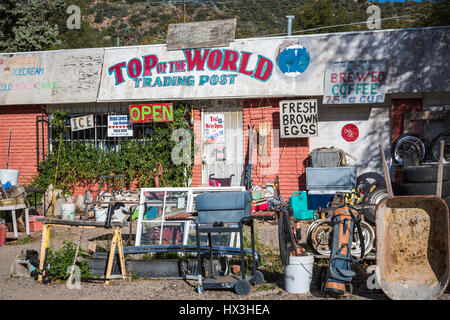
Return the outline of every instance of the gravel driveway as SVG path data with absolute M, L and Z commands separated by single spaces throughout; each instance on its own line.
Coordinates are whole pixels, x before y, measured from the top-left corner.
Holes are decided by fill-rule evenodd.
M 279 273 L 276 280 L 252 287 L 251 292 L 246 296 L 240 296 L 231 291 L 206 291 L 203 295 L 196 292 L 197 281 L 187 280 L 154 279 L 118 280 L 111 281 L 110 285 L 106 286 L 99 282 L 91 283 L 85 282 L 81 283 L 81 289 L 69 289 L 65 282 L 55 282 L 45 285 L 31 279 L 10 278 L 10 268 L 15 258 L 21 250 L 32 249 L 40 251 L 41 232 L 32 233 L 32 241 L 25 244 L 10 244 L 0 247 L 0 300 L 18 299 L 33 300 L 45 299 L 82 300 L 160 300 L 263 300 L 267 299 L 274 300 L 310 300 L 331 299 L 323 296 L 316 288 L 317 276 L 317 267 L 315 266 L 311 292 L 307 294 L 292 294 L 285 291 L 283 275 Z M 257 224 L 256 228 L 260 241 L 278 253 L 277 225 L 265 222 Z M 361 279 L 356 281 L 354 294 L 347 294 L 339 299 L 388 299 L 380 290 L 371 290 L 365 289 L 365 276 L 361 274 Z M 51 247 L 58 247 L 65 239 L 77 243 L 79 235 L 79 230 L 75 228 L 53 228 Z M 82 239 L 89 239 L 104 234 L 105 230 L 85 229 Z M 449 299 L 450 295 L 447 291 L 440 299 Z M 125 238 L 128 233 L 129 228 L 124 228 L 123 233 Z

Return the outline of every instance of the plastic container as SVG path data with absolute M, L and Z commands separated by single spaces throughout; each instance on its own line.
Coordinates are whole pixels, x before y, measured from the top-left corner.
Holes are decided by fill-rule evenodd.
M 30 216 L 29 219 L 29 228 L 30 232 L 37 232 L 42 230 L 43 228 L 43 224 L 41 221 L 37 221 L 36 218 L 36 216 Z
M 68 204 L 62 204 L 61 211 L 61 218 L 64 220 L 74 220 L 75 214 L 75 204 L 70 203 Z
M 293 194 L 289 199 L 289 208 L 292 208 L 293 212 L 293 217 L 296 219 L 304 220 L 313 219 L 313 217 L 314 211 L 308 209 L 308 199 L 306 191 L 298 191 L 293 193 Z
M 4 222 L 4 220 L 0 220 L 0 246 L 1 246 L 5 245 L 6 241 L 6 226 Z
M 285 288 L 287 292 L 292 293 L 307 293 L 310 291 L 310 287 L 312 279 L 314 259 L 314 255 L 311 253 L 307 253 L 307 256 L 289 256 L 289 265 L 285 267 Z
M 312 168 L 310 167 L 306 168 L 306 186 L 307 190 L 328 189 L 352 189 L 356 187 L 357 171 L 356 166 L 344 166 L 340 167 L 318 168 Z
M 97 222 L 104 222 L 106 221 L 107 211 L 106 209 L 99 209 L 96 207 L 94 208 L 95 218 Z
M 13 186 L 18 184 L 18 179 L 20 171 L 19 170 L 5 169 L 0 169 L 0 182 L 1 180 L 2 184 L 6 184 L 9 181 L 12 187 Z
M 314 193 L 310 192 L 308 192 L 308 209 L 313 210 L 317 210 L 321 207 L 323 209 L 327 207 L 329 202 L 332 201 L 333 197 L 334 197 L 335 193 Z

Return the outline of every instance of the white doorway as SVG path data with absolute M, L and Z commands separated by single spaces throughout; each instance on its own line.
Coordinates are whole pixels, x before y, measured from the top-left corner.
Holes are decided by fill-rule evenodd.
M 202 184 L 207 184 L 209 181 L 209 176 L 213 173 L 215 178 L 227 178 L 234 174 L 231 182 L 231 186 L 240 186 L 243 174 L 244 160 L 244 151 L 243 116 L 243 111 L 242 107 L 210 107 L 203 111 L 201 119 L 202 131 L 202 138 L 201 142 L 202 148 Z M 205 125 L 209 122 L 207 117 L 213 117 L 219 116 L 220 120 L 224 122 L 224 137 L 217 139 L 217 142 L 207 143 L 207 131 Z

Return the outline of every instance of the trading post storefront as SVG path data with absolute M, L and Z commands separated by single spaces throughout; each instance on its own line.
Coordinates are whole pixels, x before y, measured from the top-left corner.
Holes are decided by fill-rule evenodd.
M 448 66 L 445 56 L 448 49 L 448 28 L 425 28 L 267 38 L 237 39 L 225 47 L 170 50 L 164 44 L 156 45 L 6 54 L 0 55 L 0 125 L 0 154 L 6 154 L 9 127 L 14 136 L 10 143 L 9 167 L 21 170 L 21 182 L 25 184 L 36 172 L 37 164 L 48 152 L 48 140 L 55 139 L 45 117 L 60 109 L 68 113 L 66 139 L 90 141 L 100 148 L 117 148 L 121 139 L 151 136 L 155 124 L 174 121 L 174 111 L 182 105 L 187 111 L 193 134 L 190 141 L 195 147 L 191 186 L 209 184 L 209 177 L 226 178 L 232 176 L 231 185 L 241 185 L 245 177 L 246 165 L 251 159 L 253 184 L 260 185 L 279 177 L 282 196 L 287 197 L 296 191 L 305 189 L 308 158 L 311 150 L 321 147 L 335 147 L 343 149 L 349 156 L 349 163 L 357 166 L 359 174 L 366 172 L 381 172 L 380 154 L 377 148 L 380 143 L 386 147 L 404 130 L 395 125 L 403 122 L 403 113 L 425 109 L 428 101 L 444 106 L 450 102 L 448 79 L 440 63 Z M 249 132 L 253 133 L 252 147 L 249 153 Z M 2 158 L 0 165 L 6 167 Z

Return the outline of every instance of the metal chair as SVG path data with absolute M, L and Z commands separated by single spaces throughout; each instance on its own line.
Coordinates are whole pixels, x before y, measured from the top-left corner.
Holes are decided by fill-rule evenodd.
M 196 219 L 192 219 L 195 223 L 198 265 L 202 266 L 202 258 L 200 244 L 200 234 L 205 232 L 208 236 L 209 254 L 209 266 L 210 274 L 203 280 L 200 268 L 198 272 L 199 282 L 198 292 L 202 294 L 204 290 L 215 289 L 233 289 L 237 294 L 244 295 L 248 294 L 250 290 L 250 284 L 259 284 L 263 282 L 264 278 L 262 273 L 256 269 L 254 227 L 253 220 L 250 216 L 252 198 L 250 190 L 240 192 L 220 192 L 199 194 L 196 198 Z M 231 233 L 234 232 L 239 232 L 241 241 L 240 242 L 241 276 L 223 276 L 214 274 L 213 261 L 213 252 L 212 233 Z M 252 271 L 251 275 L 246 275 L 245 260 L 245 254 L 243 242 L 243 225 L 247 225 L 251 227 L 252 265 Z
M 213 186 L 216 184 L 213 182 L 217 182 L 219 186 L 231 186 L 232 178 L 234 175 L 235 174 L 231 174 L 229 178 L 216 178 L 212 177 L 216 174 L 210 174 L 209 176 L 209 180 L 211 185 Z

